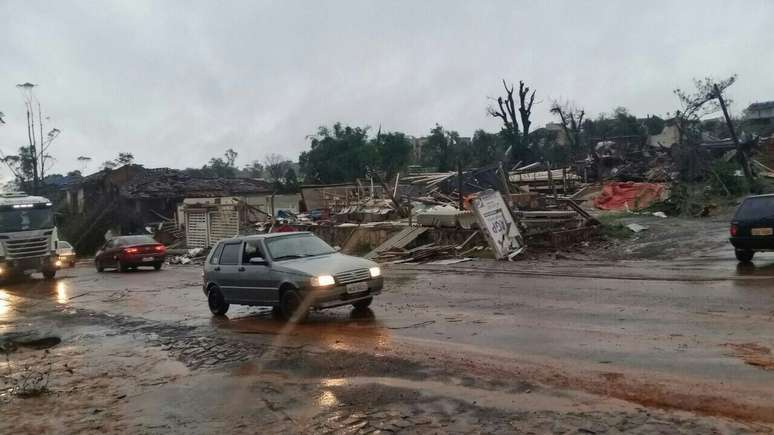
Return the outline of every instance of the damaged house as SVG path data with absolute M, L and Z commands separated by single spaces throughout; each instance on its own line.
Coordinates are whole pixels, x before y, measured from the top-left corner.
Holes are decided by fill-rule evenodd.
M 64 237 L 73 243 L 80 252 L 92 252 L 104 242 L 105 234 L 109 231 L 113 234 L 134 234 L 152 232 L 165 228 L 170 239 L 183 238 L 186 227 L 186 216 L 178 216 L 180 204 L 184 204 L 187 198 L 231 198 L 217 201 L 227 203 L 235 198 L 255 209 L 255 214 L 267 213 L 259 208 L 272 194 L 272 186 L 261 180 L 242 178 L 199 178 L 191 176 L 182 171 L 166 168 L 149 169 L 138 165 L 126 165 L 119 168 L 97 172 L 63 187 L 65 202 L 62 208 L 60 228 Z M 221 221 L 216 217 L 212 218 L 216 225 Z M 168 244 L 172 240 L 162 240 Z

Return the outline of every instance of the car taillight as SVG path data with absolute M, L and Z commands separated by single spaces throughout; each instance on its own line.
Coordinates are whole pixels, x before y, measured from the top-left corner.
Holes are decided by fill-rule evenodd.
M 139 251 L 139 249 L 137 248 L 126 248 L 122 251 L 125 253 L 130 254 L 138 253 Z
M 165 246 L 163 245 L 158 245 L 154 247 L 155 251 L 161 252 L 165 252 L 166 250 Z
M 730 228 L 730 235 L 733 237 L 735 237 L 737 234 L 738 229 L 736 225 L 731 225 Z

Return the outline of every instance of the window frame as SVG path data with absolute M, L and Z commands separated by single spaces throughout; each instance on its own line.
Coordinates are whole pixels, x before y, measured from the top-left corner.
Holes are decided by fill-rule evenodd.
M 224 266 L 236 266 L 240 265 L 243 249 L 242 250 L 243 241 L 238 242 L 224 243 L 219 259 L 218 264 Z M 229 246 L 237 246 L 237 250 L 238 249 L 236 258 L 235 263 L 224 263 L 222 260 L 223 255 L 226 251 Z
M 250 240 L 244 240 L 243 243 L 241 255 L 240 257 L 241 265 L 251 265 L 256 266 L 248 261 L 246 263 L 244 257 L 247 243 L 255 243 L 257 247 L 258 253 L 260 253 L 260 257 L 266 262 L 267 258 L 265 250 L 263 249 L 261 241 L 257 239 Z
M 226 243 L 218 243 L 213 250 L 213 252 L 210 258 L 209 263 L 213 265 L 219 265 L 220 257 L 222 253 L 224 244 Z

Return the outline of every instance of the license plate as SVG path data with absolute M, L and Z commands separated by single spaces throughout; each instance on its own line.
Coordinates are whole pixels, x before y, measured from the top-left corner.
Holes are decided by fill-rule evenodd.
M 753 228 L 750 233 L 754 236 L 770 236 L 774 233 L 773 229 L 769 227 L 770 228 Z
M 360 282 L 356 283 L 346 284 L 347 293 L 353 294 L 368 291 L 368 283 L 366 282 Z
M 145 257 L 141 259 L 143 260 L 141 261 L 146 262 L 150 262 L 154 261 L 154 257 Z

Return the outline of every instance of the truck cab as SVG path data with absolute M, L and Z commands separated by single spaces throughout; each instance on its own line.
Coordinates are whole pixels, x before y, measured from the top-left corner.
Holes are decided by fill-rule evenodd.
M 42 273 L 46 279 L 53 279 L 58 267 L 57 263 L 59 260 L 56 254 L 57 230 L 54 224 L 51 200 L 40 196 L 33 196 L 20 192 L 0 194 L 0 279 L 5 279 L 11 276 L 28 276 L 36 272 Z

